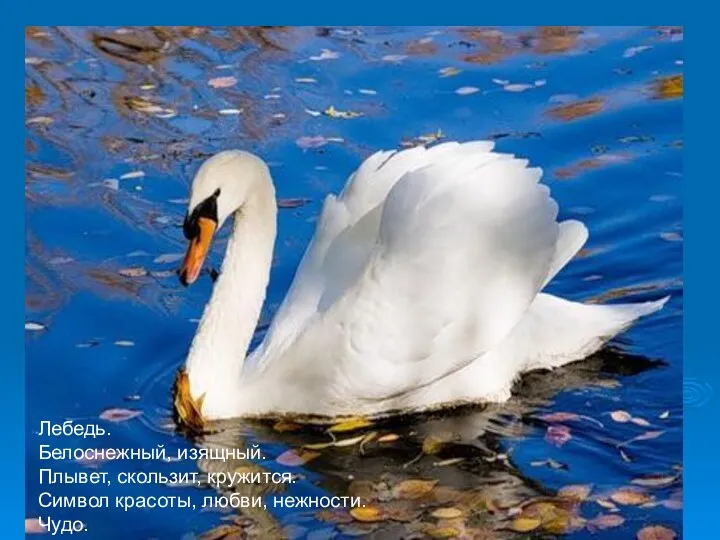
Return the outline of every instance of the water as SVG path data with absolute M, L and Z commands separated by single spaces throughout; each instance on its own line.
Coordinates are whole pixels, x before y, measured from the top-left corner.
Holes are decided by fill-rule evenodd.
M 682 318 L 682 32 L 672 28 L 236 28 L 28 28 L 26 32 L 26 320 L 46 328 L 26 331 L 27 401 L 26 516 L 83 521 L 87 538 L 193 539 L 222 524 L 212 538 L 277 537 L 320 539 L 363 534 L 373 538 L 438 537 L 490 538 L 512 536 L 509 528 L 534 527 L 533 535 L 630 539 L 645 525 L 662 525 L 680 533 L 682 490 L 681 324 Z M 359 431 L 399 435 L 399 440 L 319 450 L 320 455 L 300 468 L 281 465 L 275 459 L 289 449 L 328 439 L 322 432 L 279 432 L 271 426 L 233 424 L 196 441 L 176 432 L 170 420 L 170 388 L 211 288 L 209 278 L 184 291 L 173 272 L 185 247 L 180 228 L 191 175 L 202 159 L 219 150 L 239 147 L 259 153 L 270 163 L 280 198 L 307 199 L 307 204 L 281 210 L 275 260 L 258 338 L 285 293 L 312 232 L 325 193 L 339 191 L 360 160 L 374 150 L 416 143 L 420 137 L 466 140 L 493 136 L 500 150 L 520 154 L 542 167 L 564 217 L 582 218 L 592 233 L 586 249 L 549 287 L 566 298 L 643 301 L 671 294 L 670 305 L 617 340 L 612 351 L 552 374 L 528 377 L 508 405 L 429 418 L 405 418 Z M 229 513 L 201 508 L 204 497 L 218 494 L 213 488 L 118 483 L 118 472 L 231 471 L 244 464 L 163 461 L 52 462 L 54 472 L 108 472 L 111 485 L 40 484 L 38 470 L 51 463 L 39 458 L 39 444 L 77 448 L 163 448 L 172 456 L 177 449 L 260 446 L 264 459 L 251 465 L 258 470 L 299 473 L 285 493 L 298 496 L 363 494 L 382 515 L 371 522 L 309 508 L 276 508 Z M 38 437 L 41 420 L 60 421 L 100 422 L 111 434 L 101 439 Z M 196 508 L 115 509 L 115 496 L 175 496 L 190 497 Z M 109 495 L 111 508 L 44 508 L 46 491 L 54 496 Z M 623 488 L 648 474 L 664 476 L 632 503 L 610 508 L 606 500 L 623 500 Z M 431 492 L 415 500 L 391 490 L 406 479 L 438 480 Z M 576 508 L 552 496 L 565 485 L 592 485 L 591 495 Z M 109 407 L 142 411 L 140 416 L 117 424 L 96 419 Z M 330 107 L 363 115 L 336 119 L 322 113 Z M 512 509 L 527 500 L 525 522 L 513 522 Z M 254 497 L 265 491 L 262 486 L 241 485 L 238 493 Z M 462 517 L 435 515 L 438 506 L 459 509 Z M 611 411 L 627 411 L 634 421 L 614 422 Z M 223 241 L 216 244 L 211 263 L 219 265 Z M 537 525 L 531 513 L 545 512 Z M 535 497 L 550 497 L 544 508 Z

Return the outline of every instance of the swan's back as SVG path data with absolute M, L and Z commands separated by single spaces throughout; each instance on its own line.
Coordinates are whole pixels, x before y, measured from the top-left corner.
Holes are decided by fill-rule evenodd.
M 461 144 L 450 142 L 429 149 L 418 147 L 398 152 L 379 152 L 369 157 L 351 177 L 340 197 L 327 197 L 315 236 L 304 257 L 292 287 L 277 314 L 262 346 L 254 353 L 260 365 L 280 362 L 286 351 L 299 366 L 305 355 L 317 357 L 319 347 L 328 353 L 327 362 L 354 393 L 374 400 L 430 383 L 462 367 L 500 343 L 520 319 L 542 287 L 581 246 L 587 235 L 585 227 L 577 222 L 557 223 L 558 208 L 547 187 L 538 183 L 542 171 L 511 155 L 493 152 L 493 142 L 478 141 Z M 385 374 L 383 385 L 365 367 L 368 359 Z

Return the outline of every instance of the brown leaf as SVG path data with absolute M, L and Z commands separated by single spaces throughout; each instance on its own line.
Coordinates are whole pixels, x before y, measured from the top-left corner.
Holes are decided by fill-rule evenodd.
M 626 521 L 623 517 L 617 514 L 600 514 L 588 522 L 588 524 L 598 528 L 599 529 L 606 529 L 620 526 Z
M 216 527 L 198 536 L 200 540 L 243 540 L 243 532 L 240 526 L 223 524 Z
M 663 475 L 649 475 L 647 476 L 633 479 L 631 482 L 632 484 L 644 487 L 665 487 L 671 485 L 677 478 L 677 476 Z
M 417 499 L 422 497 L 431 492 L 438 482 L 437 480 L 410 479 L 402 482 L 393 488 L 393 496 L 398 499 Z
M 627 412 L 623 410 L 617 410 L 610 413 L 611 418 L 616 422 L 621 423 L 625 423 L 631 420 L 632 416 Z
M 290 432 L 294 432 L 300 430 L 302 426 L 298 424 L 288 421 L 284 420 L 280 420 L 274 424 L 273 429 L 276 432 L 281 433 Z
M 132 419 L 142 415 L 142 411 L 119 408 L 113 408 L 105 410 L 101 413 L 99 417 L 104 420 L 117 423 L 124 422 Z
M 549 425 L 545 435 L 545 440 L 549 443 L 555 446 L 560 447 L 567 443 L 572 437 L 571 432 L 569 427 L 562 425 Z
M 282 465 L 291 467 L 304 465 L 316 458 L 320 455 L 320 453 L 300 448 L 301 449 L 290 449 L 281 454 L 276 460 L 276 462 Z
M 141 267 L 131 267 L 122 269 L 118 270 L 118 272 L 121 276 L 131 278 L 135 278 L 147 276 L 149 272 L 145 268 Z
M 232 76 L 227 76 L 223 77 L 217 77 L 209 80 L 207 84 L 213 88 L 226 88 L 231 87 L 237 84 L 237 79 Z
M 683 75 L 680 74 L 670 76 L 657 79 L 653 82 L 653 94 L 655 99 L 669 99 L 678 98 L 683 96 Z
M 446 444 L 454 440 L 455 438 L 454 434 L 450 432 L 443 432 L 429 435 L 423 440 L 422 450 L 424 454 L 433 455 L 440 452 Z
M 462 531 L 458 528 L 447 526 L 430 526 L 425 529 L 425 533 L 432 538 L 439 539 L 446 539 L 455 538 L 459 536 Z
M 519 517 L 514 519 L 510 526 L 512 530 L 519 533 L 523 533 L 532 531 L 538 528 L 542 523 L 540 519 L 532 518 Z
M 321 521 L 326 522 L 338 524 L 349 523 L 353 521 L 353 519 L 349 512 L 345 510 L 340 508 L 334 509 L 325 509 L 318 511 L 314 516 Z
M 569 485 L 561 488 L 558 492 L 558 496 L 580 502 L 584 501 L 589 495 L 592 490 L 592 485 Z
M 642 490 L 629 487 L 623 487 L 612 493 L 610 497 L 613 501 L 619 504 L 624 505 L 636 506 L 644 504 L 652 500 L 652 497 Z
M 637 534 L 637 540 L 672 540 L 677 537 L 676 533 L 671 529 L 657 525 L 644 527 Z
M 547 114 L 556 120 L 570 121 L 595 114 L 603 109 L 605 103 L 603 98 L 597 97 L 585 100 L 558 106 L 548 110 Z

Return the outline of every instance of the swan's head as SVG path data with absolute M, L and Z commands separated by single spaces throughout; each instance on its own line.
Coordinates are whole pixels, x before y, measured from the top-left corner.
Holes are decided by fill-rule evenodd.
M 189 204 L 183 227 L 184 234 L 189 243 L 188 249 L 180 273 L 180 280 L 183 285 L 191 284 L 198 278 L 216 231 L 220 229 L 228 217 L 243 207 L 250 198 L 259 185 L 266 184 L 269 177 L 267 165 L 259 158 L 247 152 L 236 150 L 231 150 L 218 153 L 205 161 L 198 170 L 192 182 Z

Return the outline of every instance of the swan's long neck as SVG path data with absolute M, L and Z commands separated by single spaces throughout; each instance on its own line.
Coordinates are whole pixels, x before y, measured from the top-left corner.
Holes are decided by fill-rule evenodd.
M 277 208 L 272 183 L 269 177 L 259 184 L 239 211 L 235 213 L 233 229 L 227 248 L 220 275 L 216 281 L 211 298 L 205 309 L 187 359 L 186 368 L 190 383 L 191 395 L 196 399 L 203 395 L 203 413 L 214 417 L 226 416 L 234 395 L 239 391 L 242 366 L 260 315 L 268 283 L 276 231 L 276 220 Z

